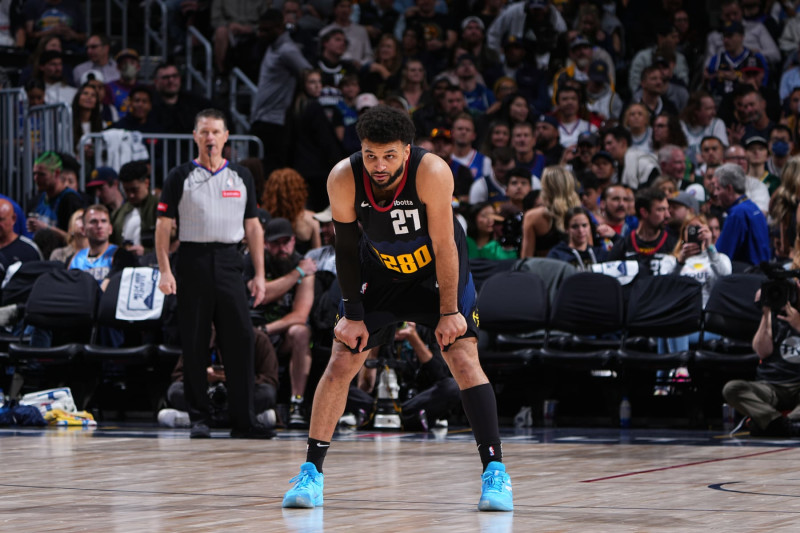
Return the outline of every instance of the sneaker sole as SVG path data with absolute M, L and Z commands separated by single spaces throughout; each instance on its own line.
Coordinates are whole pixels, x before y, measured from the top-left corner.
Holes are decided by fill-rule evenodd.
M 313 502 L 308 498 L 303 496 L 297 495 L 288 495 L 284 497 L 282 505 L 283 508 L 306 508 L 311 509 L 323 506 L 323 502 L 321 501 L 318 503 Z
M 479 511 L 494 512 L 508 512 L 513 511 L 513 502 L 509 505 L 504 505 L 498 502 L 487 500 L 481 500 L 478 505 Z

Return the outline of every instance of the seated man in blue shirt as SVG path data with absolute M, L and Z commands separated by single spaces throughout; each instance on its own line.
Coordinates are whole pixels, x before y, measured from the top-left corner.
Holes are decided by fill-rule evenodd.
M 771 251 L 769 245 L 769 232 L 766 218 L 759 208 L 745 194 L 746 177 L 744 171 L 739 165 L 728 163 L 717 168 L 714 174 L 715 179 L 714 194 L 728 214 L 716 244 L 717 250 L 734 260 L 755 265 L 771 259 Z

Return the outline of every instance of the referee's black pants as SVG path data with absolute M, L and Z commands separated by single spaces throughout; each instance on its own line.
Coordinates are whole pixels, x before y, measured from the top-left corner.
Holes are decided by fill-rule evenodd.
M 255 425 L 253 402 L 254 376 L 254 338 L 248 306 L 248 297 L 242 274 L 242 258 L 235 245 L 182 242 L 180 246 L 177 275 L 178 320 L 183 354 L 185 391 L 191 421 L 209 423 L 210 419 L 207 372 L 210 361 L 210 341 L 212 320 L 216 329 L 217 343 L 222 355 L 228 393 L 228 407 L 232 428 L 245 430 Z

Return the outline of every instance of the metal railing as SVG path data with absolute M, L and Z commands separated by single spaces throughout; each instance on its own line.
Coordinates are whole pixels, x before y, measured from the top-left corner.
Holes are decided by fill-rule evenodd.
M 31 107 L 26 114 L 27 125 L 31 140 L 31 146 L 30 155 L 33 160 L 44 151 L 54 151 L 72 154 L 75 149 L 73 137 L 73 124 L 71 107 L 65 103 L 59 103 Z
M 29 191 L 32 186 L 29 179 L 32 175 L 32 158 L 30 157 L 31 143 L 30 133 L 27 129 L 28 122 L 25 118 L 28 111 L 28 100 L 24 89 L 20 88 L 0 89 L 0 192 L 18 201 L 23 200 L 27 195 L 24 189 L 27 181 Z
M 151 189 L 155 189 L 158 185 L 168 174 L 171 169 L 192 159 L 197 156 L 196 147 L 192 134 L 163 134 L 130 132 L 140 136 L 141 141 L 148 150 L 151 173 Z M 109 157 L 108 148 L 102 132 L 83 135 L 79 142 L 81 173 L 79 177 L 79 183 L 82 190 L 85 186 L 86 179 L 89 169 L 109 165 Z M 249 135 L 230 135 L 228 140 L 229 152 L 226 157 L 232 161 L 236 162 L 251 156 L 251 147 L 255 145 L 258 159 L 263 159 L 264 153 L 264 147 L 262 141 L 257 137 Z M 88 144 L 92 144 L 94 149 L 93 161 L 88 161 L 83 147 Z M 115 158 L 117 165 L 110 165 L 118 167 L 127 162 L 124 158 Z M 119 172 L 119 167 L 114 169 Z
M 154 56 L 151 52 L 151 44 L 159 49 L 157 55 L 162 60 L 168 57 L 168 39 L 167 26 L 168 16 L 166 3 L 162 0 L 146 0 L 145 7 L 144 44 L 144 56 L 142 59 L 142 72 L 145 76 L 147 80 L 151 80 L 155 66 L 153 63 Z M 157 31 L 150 26 L 152 14 L 152 6 L 156 6 L 160 13 L 160 25 Z
M 212 96 L 212 47 L 210 42 L 206 39 L 204 35 L 193 26 L 187 27 L 186 48 L 186 88 L 191 91 L 195 80 L 200 87 L 203 95 L 210 100 Z M 204 62 L 204 73 L 194 67 L 193 58 L 193 36 L 203 49 L 205 53 Z
M 251 81 L 243 71 L 236 67 L 230 74 L 229 110 L 234 123 L 232 129 L 238 132 L 249 132 L 251 125 L 249 119 L 251 105 L 254 97 L 257 92 L 257 85 Z M 245 97 L 247 100 L 246 105 L 247 113 L 240 112 L 238 105 Z
M 121 31 L 119 35 L 121 39 L 120 47 L 123 49 L 128 47 L 128 0 L 105 0 L 105 10 L 104 14 L 105 26 L 105 35 L 112 39 L 118 35 L 112 33 L 112 21 L 119 21 L 121 25 Z M 93 34 L 92 0 L 86 0 L 86 26 L 88 35 Z M 115 5 L 118 9 L 119 13 L 111 13 Z

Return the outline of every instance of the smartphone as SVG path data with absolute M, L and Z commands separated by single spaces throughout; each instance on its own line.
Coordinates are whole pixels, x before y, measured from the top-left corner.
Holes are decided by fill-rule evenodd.
M 699 231 L 700 227 L 695 225 L 687 226 L 687 243 L 694 243 L 699 244 L 700 242 Z

